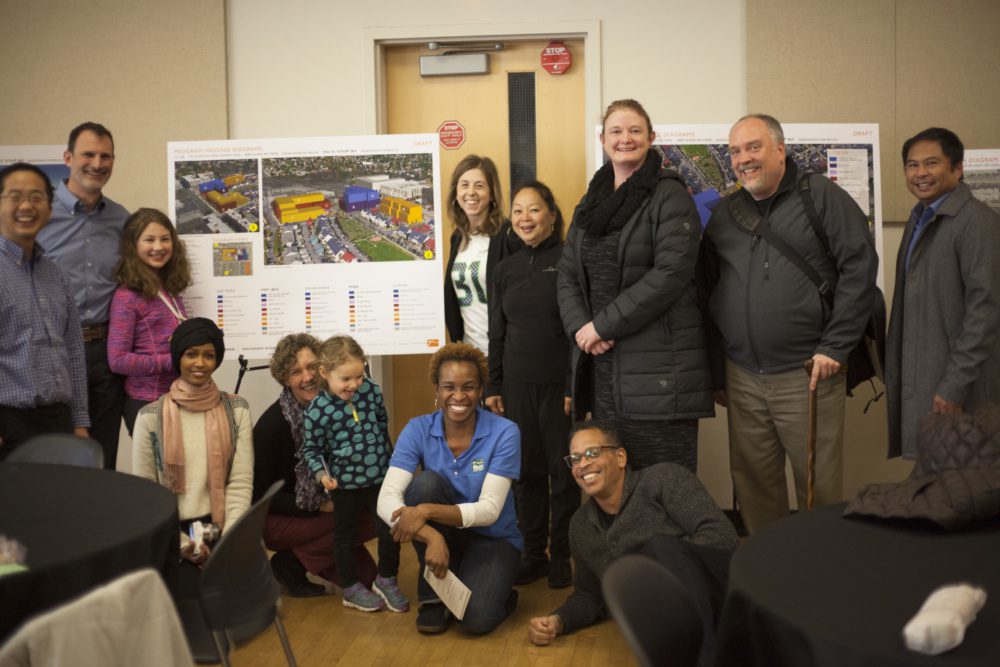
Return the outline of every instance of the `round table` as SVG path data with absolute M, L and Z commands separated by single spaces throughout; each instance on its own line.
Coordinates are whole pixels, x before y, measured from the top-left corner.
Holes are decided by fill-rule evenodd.
M 1000 665 L 1000 521 L 981 523 L 968 530 L 949 533 L 925 523 L 891 522 L 842 517 L 844 503 L 789 517 L 760 530 L 736 551 L 731 564 L 730 582 L 718 634 L 717 666 L 816 666 L 875 665 L 882 667 L 933 665 Z M 977 619 L 968 627 L 963 644 L 952 651 L 931 657 L 906 649 L 901 630 L 938 586 L 965 581 L 983 587 L 989 596 Z
M 27 571 L 0 577 L 0 642 L 29 617 L 70 600 L 125 573 L 148 566 L 164 573 L 176 562 L 179 550 L 177 504 L 173 494 L 153 482 L 120 472 L 49 464 L 22 464 L 0 463 L 0 534 L 17 540 L 25 546 Z

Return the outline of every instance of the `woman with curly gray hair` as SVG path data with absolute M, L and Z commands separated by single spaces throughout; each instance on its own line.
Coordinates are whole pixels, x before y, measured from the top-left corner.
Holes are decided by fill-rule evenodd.
M 281 339 L 276 346 L 270 365 L 271 374 L 283 388 L 278 400 L 266 410 L 255 425 L 253 433 L 255 458 L 253 500 L 259 499 L 275 480 L 283 479 L 286 483 L 272 501 L 264 530 L 264 540 L 267 547 L 276 552 L 270 561 L 275 575 L 293 597 L 309 597 L 324 594 L 324 587 L 308 581 L 306 571 L 340 585 L 333 557 L 333 504 L 309 471 L 302 454 L 304 410 L 319 393 L 320 387 L 316 364 L 321 342 L 309 334 L 291 334 Z M 355 571 L 359 580 L 370 586 L 377 572 L 375 563 L 363 544 L 374 536 L 373 525 L 370 517 L 362 522 L 354 552 Z

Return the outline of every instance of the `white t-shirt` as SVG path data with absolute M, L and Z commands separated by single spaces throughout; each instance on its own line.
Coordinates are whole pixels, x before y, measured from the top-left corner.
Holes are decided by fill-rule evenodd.
M 490 236 L 472 234 L 465 248 L 459 250 L 452 267 L 451 278 L 458 298 L 464 325 L 464 341 L 475 346 L 485 354 L 488 354 L 488 322 L 486 270 Z

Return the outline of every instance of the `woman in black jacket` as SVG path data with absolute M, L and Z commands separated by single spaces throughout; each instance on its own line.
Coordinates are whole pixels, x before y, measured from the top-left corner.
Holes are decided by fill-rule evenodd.
M 668 461 L 696 470 L 698 418 L 714 415 L 703 323 L 697 304 L 693 274 L 702 229 L 696 207 L 677 173 L 663 169 L 663 155 L 651 145 L 655 138 L 649 116 L 634 99 L 613 102 L 605 112 L 601 140 L 609 160 L 595 175 L 576 210 L 559 269 L 559 300 L 565 331 L 576 340 L 573 363 L 573 395 L 576 414 L 581 417 L 587 412 L 608 423 L 620 434 L 633 469 Z
M 269 510 L 263 533 L 265 545 L 275 552 L 270 563 L 274 574 L 293 597 L 308 597 L 324 594 L 325 588 L 306 579 L 306 571 L 340 585 L 333 554 L 333 503 L 312 476 L 303 458 L 304 410 L 319 393 L 320 387 L 316 364 L 321 342 L 309 334 L 289 334 L 277 343 L 270 365 L 270 373 L 282 388 L 279 398 L 260 417 L 253 429 L 254 464 L 253 483 L 253 501 L 258 500 L 276 480 L 284 480 L 285 484 L 275 496 Z M 366 518 L 354 550 L 356 575 L 369 587 L 377 574 L 377 567 L 363 543 L 374 536 L 374 525 Z
M 521 474 L 516 486 L 518 521 L 526 544 L 515 583 L 525 584 L 547 574 L 550 587 L 561 588 L 571 584 L 568 536 L 569 521 L 580 504 L 580 493 L 562 459 L 566 453 L 570 406 L 567 381 L 571 343 L 562 329 L 557 298 L 558 263 L 562 253 L 563 218 L 550 189 L 539 181 L 522 185 L 514 192 L 511 215 L 512 229 L 527 247 L 501 261 L 494 272 L 489 310 L 489 355 L 490 378 L 486 390 L 486 405 L 494 412 L 515 421 L 521 432 Z
M 502 259 L 522 245 L 510 231 L 510 224 L 504 218 L 499 176 L 495 165 L 490 158 L 469 154 L 459 162 L 452 175 L 447 201 L 454 228 L 450 241 L 450 254 L 445 274 L 444 290 L 446 327 L 452 342 L 466 342 L 474 345 L 486 354 L 488 350 L 488 292 L 494 268 Z

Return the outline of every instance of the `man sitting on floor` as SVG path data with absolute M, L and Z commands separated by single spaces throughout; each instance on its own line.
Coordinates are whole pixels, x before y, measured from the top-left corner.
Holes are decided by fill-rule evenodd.
M 696 477 L 684 467 L 668 463 L 657 464 L 636 472 L 627 467 L 627 454 L 612 429 L 597 422 L 588 421 L 578 424 L 571 432 L 567 462 L 577 483 L 590 498 L 573 516 L 569 530 L 570 548 L 575 564 L 574 591 L 563 604 L 549 616 L 531 618 L 529 625 L 530 640 L 537 645 L 548 645 L 558 636 L 595 623 L 607 615 L 601 588 L 601 578 L 614 559 L 631 552 L 643 553 L 662 564 L 680 580 L 697 608 L 704 627 L 700 664 L 710 659 L 714 630 L 727 582 L 730 556 L 737 543 L 736 531 Z

